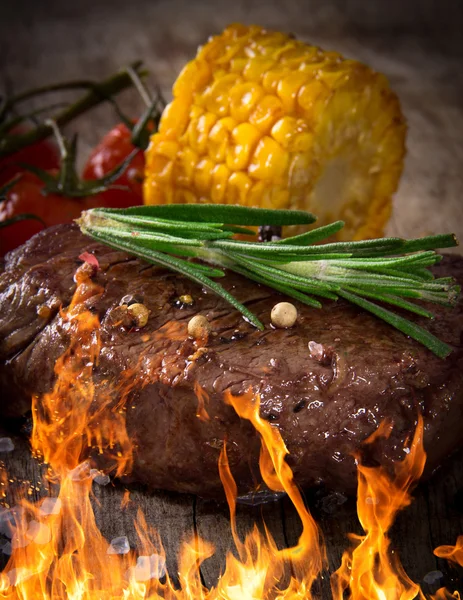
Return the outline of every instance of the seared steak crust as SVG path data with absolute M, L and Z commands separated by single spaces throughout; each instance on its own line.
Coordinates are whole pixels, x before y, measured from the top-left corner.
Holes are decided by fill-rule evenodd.
M 55 360 L 69 344 L 59 308 L 68 306 L 75 288 L 74 273 L 82 262 L 78 257 L 84 251 L 95 254 L 101 266 L 93 280 L 104 288 L 104 293 L 87 299 L 88 308 L 98 313 L 101 321 L 102 351 L 95 378 L 118 377 L 124 369 L 139 368 L 152 383 L 136 389 L 127 414 L 127 427 L 137 446 L 133 477 L 154 487 L 213 496 L 222 494 L 217 465 L 221 445 L 226 437 L 230 464 L 242 492 L 257 486 L 259 441 L 250 423 L 240 420 L 222 398 L 226 389 L 238 394 L 251 387 L 261 394 L 261 414 L 279 428 L 290 452 L 289 460 L 298 483 L 304 487 L 319 483 L 350 494 L 356 489 L 356 470 L 352 454 L 386 417 L 392 420 L 395 428 L 389 439 L 374 446 L 370 459 L 382 463 L 401 458 L 405 441 L 414 430 L 419 410 L 425 419 L 425 447 L 428 453 L 428 474 L 462 443 L 463 391 L 463 302 L 455 309 L 432 307 L 436 320 L 415 319 L 455 348 L 445 361 L 385 324 L 347 303 L 326 301 L 321 311 L 298 304 L 299 317 L 295 328 L 276 331 L 270 324 L 271 307 L 284 296 L 230 273 L 222 283 L 253 311 L 267 327 L 260 333 L 219 298 L 186 279 L 96 243 L 83 236 L 75 226 L 59 226 L 43 232 L 7 256 L 0 279 L 0 362 L 1 412 L 8 417 L 23 414 L 30 408 L 30 396 L 48 391 L 53 382 Z M 151 311 L 147 325 L 141 329 L 115 326 L 110 314 L 127 295 L 142 303 Z M 207 316 L 215 332 L 202 350 L 187 335 L 188 320 L 197 313 Z M 448 256 L 438 268 L 441 275 L 450 274 L 463 282 L 463 258 Z M 209 421 L 197 419 L 198 400 L 194 391 L 195 381 L 207 392 Z M 190 294 L 194 301 L 190 306 L 179 298 Z

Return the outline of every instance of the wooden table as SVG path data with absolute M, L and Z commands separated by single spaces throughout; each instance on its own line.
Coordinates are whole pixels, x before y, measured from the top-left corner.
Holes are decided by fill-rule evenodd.
M 463 161 L 463 82 L 461 33 L 463 22 L 463 5 L 457 0 L 438 3 L 433 0 L 361 2 L 287 0 L 216 2 L 157 1 L 143 0 L 130 3 L 120 0 L 64 2 L 17 0 L 4 8 L 0 28 L 0 86 L 9 92 L 64 78 L 90 77 L 102 78 L 136 58 L 142 58 L 168 98 L 172 83 L 184 63 L 194 55 L 197 45 L 231 21 L 253 22 L 295 33 L 298 37 L 364 61 L 386 74 L 400 97 L 409 126 L 408 151 L 405 171 L 387 233 L 410 236 L 453 230 L 463 240 L 463 176 L 460 171 Z M 213 585 L 223 567 L 225 553 L 232 545 L 226 508 L 194 497 L 163 492 L 151 493 L 131 485 L 132 505 L 123 512 L 119 507 L 124 487 L 114 484 L 94 487 L 99 506 L 95 507 L 99 524 L 108 539 L 124 534 L 135 544 L 132 520 L 135 506 L 140 506 L 161 535 L 167 554 L 169 572 L 176 574 L 176 556 L 182 534 L 194 530 L 215 544 L 218 552 L 201 567 L 204 583 Z M 461 454 L 450 460 L 430 482 L 416 490 L 415 501 L 399 518 L 394 528 L 394 540 L 409 575 L 427 591 L 432 591 L 422 580 L 427 572 L 440 569 L 445 577 L 437 583 L 457 589 L 457 573 L 432 555 L 432 549 L 440 544 L 452 544 L 463 531 L 463 470 Z M 337 497 L 308 499 L 326 537 L 331 571 L 338 567 L 350 531 L 361 532 L 351 502 L 336 506 Z M 265 521 L 280 546 L 295 544 L 300 526 L 293 507 L 285 500 L 257 507 L 239 507 L 238 525 L 241 535 L 255 523 Z M 82 156 L 115 121 L 111 112 L 105 106 L 82 118 L 75 126 L 81 133 Z M 14 438 L 16 447 L 13 453 L 0 455 L 13 477 L 37 481 L 40 473 L 22 438 Z M 322 598 L 330 597 L 327 577 L 322 582 Z M 125 108 L 137 109 L 132 95 L 125 98 Z

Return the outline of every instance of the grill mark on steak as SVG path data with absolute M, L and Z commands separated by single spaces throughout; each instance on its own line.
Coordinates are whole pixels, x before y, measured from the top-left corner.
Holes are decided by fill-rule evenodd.
M 137 368 L 148 385 L 136 387 L 127 412 L 127 428 L 139 448 L 132 476 L 152 486 L 216 497 L 222 493 L 217 464 L 222 441 L 227 438 L 230 465 L 243 493 L 260 481 L 258 471 L 259 439 L 252 427 L 223 402 L 223 392 L 241 393 L 251 386 L 261 394 L 261 415 L 278 426 L 290 452 L 289 460 L 297 482 L 304 486 L 321 483 L 342 492 L 355 493 L 356 471 L 352 455 L 386 416 L 396 424 L 390 439 L 369 450 L 369 460 L 383 463 L 403 457 L 402 447 L 414 428 L 419 409 L 425 417 L 425 446 L 429 454 L 428 474 L 461 442 L 460 430 L 463 413 L 463 354 L 460 335 L 463 328 L 463 303 L 453 310 L 434 306 L 435 321 L 414 318 L 456 349 L 445 362 L 379 320 L 342 301 L 325 301 L 321 310 L 298 304 L 299 321 L 291 331 L 270 328 L 270 310 L 284 296 L 232 273 L 220 281 L 267 324 L 264 332 L 257 331 L 221 299 L 186 279 L 86 239 L 74 226 L 59 226 L 39 234 L 26 245 L 7 256 L 0 278 L 0 366 L 1 410 L 12 417 L 28 410 L 31 393 L 43 393 L 52 386 L 54 361 L 68 346 L 66 326 L 58 312 L 44 322 L 37 316 L 37 305 L 54 297 L 67 307 L 75 287 L 73 277 L 82 251 L 95 253 L 101 267 L 94 277 L 105 293 L 87 301 L 87 308 L 97 312 L 101 321 L 102 351 L 95 378 L 117 380 L 123 370 Z M 112 326 L 107 316 L 127 296 L 141 298 L 151 312 L 147 327 L 137 331 Z M 209 336 L 206 350 L 198 353 L 193 340 L 187 338 L 187 321 L 198 312 L 207 316 L 216 335 Z M 196 419 L 197 401 L 193 388 L 196 380 L 208 396 L 209 423 Z M 449 256 L 436 270 L 441 275 L 452 274 L 463 281 L 463 259 Z M 191 306 L 175 306 L 175 299 L 188 294 L 195 300 Z M 322 346 L 312 354 L 308 347 L 310 340 Z M 36 293 L 41 281 L 45 298 Z M 17 295 L 12 305 L 9 294 Z

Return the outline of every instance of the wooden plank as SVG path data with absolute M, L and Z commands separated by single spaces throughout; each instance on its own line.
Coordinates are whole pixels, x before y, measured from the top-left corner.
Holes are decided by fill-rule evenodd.
M 198 498 L 196 503 L 195 518 L 197 531 L 201 537 L 213 543 L 216 550 L 213 557 L 203 563 L 202 572 L 205 584 L 209 587 L 216 585 L 218 577 L 225 570 L 225 557 L 230 551 L 237 557 L 231 531 L 228 506 L 224 503 L 219 504 Z M 242 542 L 256 524 L 259 530 L 264 535 L 264 524 L 280 549 L 287 546 L 284 530 L 280 502 L 271 502 L 255 506 L 238 505 L 236 519 L 237 531 Z M 290 571 L 289 566 L 281 580 L 282 586 L 289 581 Z
M 114 486 L 93 485 L 96 501 L 94 507 L 97 523 L 103 535 L 109 540 L 121 536 L 127 536 L 131 547 L 136 549 L 140 546 L 134 525 L 138 510 L 141 510 L 148 524 L 157 530 L 166 553 L 166 566 L 171 578 L 178 586 L 178 559 L 182 542 L 194 532 L 194 497 L 186 494 L 177 494 L 161 491 L 150 491 L 134 484 L 127 487 L 118 483 Z M 120 508 L 126 489 L 130 491 L 130 500 L 126 508 Z

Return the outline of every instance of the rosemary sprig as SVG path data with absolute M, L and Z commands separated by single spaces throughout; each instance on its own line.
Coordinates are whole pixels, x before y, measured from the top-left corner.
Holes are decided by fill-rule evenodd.
M 78 222 L 83 233 L 110 246 L 123 250 L 182 274 L 214 291 L 241 312 L 246 319 L 261 330 L 265 327 L 249 310 L 212 278 L 225 276 L 224 268 L 230 269 L 313 307 L 321 307 L 318 297 L 335 300 L 341 297 L 373 314 L 422 344 L 443 359 L 453 350 L 425 329 L 377 304 L 374 300 L 432 319 L 432 313 L 409 300 L 415 299 L 452 306 L 457 302 L 460 288 L 452 278 L 435 279 L 428 268 L 442 259 L 433 249 L 456 246 L 458 242 L 453 234 L 433 236 L 410 240 L 391 238 L 350 242 L 319 243 L 342 228 L 341 221 L 280 241 L 258 243 L 231 239 L 234 233 L 255 235 L 249 227 L 265 224 L 278 226 L 312 224 L 316 217 L 304 211 L 258 209 L 237 205 L 171 205 L 134 207 L 127 209 L 94 209 L 84 212 Z M 180 257 L 201 259 L 212 267 L 186 260 Z

